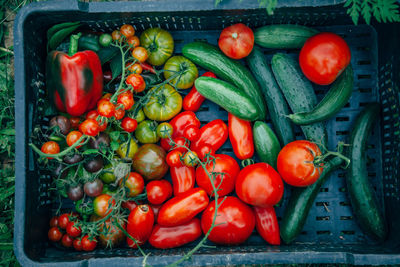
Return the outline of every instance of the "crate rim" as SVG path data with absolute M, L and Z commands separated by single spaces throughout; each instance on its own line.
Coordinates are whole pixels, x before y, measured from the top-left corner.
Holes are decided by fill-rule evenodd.
M 14 220 L 22 223 L 14 223 L 14 233 L 24 233 L 25 223 L 25 213 L 24 215 L 26 197 L 24 193 L 26 189 L 25 174 L 28 166 L 26 164 L 29 151 L 27 143 L 28 126 L 25 122 L 25 116 L 27 109 L 25 105 L 26 98 L 25 93 L 26 84 L 25 78 L 24 38 L 23 33 L 24 23 L 27 18 L 35 13 L 60 11 L 67 12 L 77 11 L 94 13 L 115 12 L 121 13 L 134 12 L 202 11 L 248 9 L 260 9 L 257 2 L 242 2 L 240 8 L 236 6 L 239 0 L 235 0 L 229 3 L 222 3 L 215 7 L 214 0 L 186 0 L 197 5 L 188 7 L 183 6 L 181 0 L 171 0 L 165 5 L 167 1 L 159 0 L 128 2 L 119 1 L 115 2 L 80 2 L 76 0 L 50 0 L 52 1 L 32 3 L 22 8 L 18 13 L 15 20 L 14 32 L 15 70 L 20 70 L 15 72 L 15 97 L 16 161 L 19 165 L 15 172 L 16 179 Z M 263 263 L 275 264 L 280 263 L 293 263 L 290 259 L 290 255 L 296 254 L 296 263 L 340 263 L 360 265 L 379 265 L 383 261 L 387 264 L 400 264 L 400 254 L 366 254 L 346 252 L 324 252 L 308 251 L 306 252 L 290 252 L 270 253 L 267 259 L 263 253 L 253 253 L 250 260 L 247 253 L 237 253 L 230 255 L 230 260 L 236 260 L 250 264 Z M 20 264 L 24 266 L 55 266 L 61 264 L 65 266 L 94 266 L 100 264 L 110 264 L 118 260 L 121 265 L 131 265 L 135 263 L 141 264 L 143 257 L 126 257 L 94 258 L 69 262 L 62 261 L 58 262 L 44 262 L 34 261 L 25 254 L 24 247 L 24 236 L 14 235 L 14 252 Z M 301 1 L 287 0 L 278 2 L 277 8 L 290 8 L 342 5 L 347 0 L 305 0 Z M 209 255 L 195 254 L 187 264 L 204 263 L 201 259 Z M 214 260 L 211 264 L 222 264 L 227 258 L 223 255 L 213 255 Z M 179 258 L 179 256 L 162 256 L 161 258 L 167 262 L 171 262 Z M 204 5 L 205 1 L 211 5 Z M 125 9 L 128 4 L 129 8 Z

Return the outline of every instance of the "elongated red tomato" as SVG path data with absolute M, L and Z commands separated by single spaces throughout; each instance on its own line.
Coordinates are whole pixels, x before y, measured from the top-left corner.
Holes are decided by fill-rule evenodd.
M 167 227 L 158 225 L 155 226 L 149 239 L 149 243 L 156 248 L 163 249 L 179 247 L 186 244 L 194 241 L 200 237 L 202 233 L 200 222 L 199 218 L 194 218 L 187 223 L 180 225 L 171 227 Z
M 169 123 L 173 126 L 173 131 L 172 138 L 181 137 L 183 137 L 184 130 L 185 130 L 187 126 L 194 126 L 198 128 L 200 128 L 201 124 L 194 112 L 190 111 L 184 111 L 175 116 Z
M 185 192 L 176 196 L 165 203 L 161 208 L 159 212 L 157 221 L 159 225 L 164 226 L 175 226 L 183 224 L 188 222 L 199 213 L 205 209 L 209 203 L 209 199 L 206 192 L 201 188 L 193 188 Z
M 208 123 L 201 128 L 199 138 L 191 143 L 190 149 L 198 154 L 199 150 L 205 145 L 210 145 L 215 152 L 224 144 L 228 137 L 228 128 L 226 124 L 220 119 L 216 119 Z
M 190 167 L 183 165 L 176 167 L 170 167 L 170 172 L 173 186 L 173 190 L 174 196 L 178 196 L 177 195 L 185 192 L 193 188 L 194 187 L 196 178 L 195 173 L 195 169 L 194 167 Z
M 127 226 L 127 231 L 132 237 L 136 239 L 136 241 L 139 245 L 143 244 L 147 241 L 151 234 L 154 223 L 154 214 L 152 209 L 147 205 L 139 205 L 129 214 Z M 129 247 L 133 248 L 137 248 L 137 246 L 133 240 L 127 237 L 127 243 Z
M 230 193 L 234 190 L 235 186 L 236 178 L 240 170 L 239 166 L 235 159 L 228 155 L 222 154 L 216 154 L 215 156 L 216 160 L 214 165 L 211 161 L 206 167 L 207 171 L 212 175 L 215 173 L 214 184 L 215 188 L 219 186 L 218 196 L 224 196 Z M 202 166 L 198 166 L 196 170 L 196 182 L 198 186 L 202 188 L 206 191 L 208 195 L 213 195 L 213 188 L 208 175 Z M 216 174 L 218 173 L 225 173 L 223 174 Z
M 194 85 L 190 92 L 184 97 L 182 105 L 184 110 L 186 110 L 196 112 L 200 107 L 203 102 L 204 102 L 205 98 L 199 93 L 198 92 Z M 210 72 L 206 72 L 201 76 L 217 78 L 216 77 L 216 75 L 214 73 Z
M 254 212 L 256 220 L 256 228 L 258 232 L 265 241 L 272 245 L 280 245 L 280 235 L 278 221 L 276 215 L 275 210 L 273 206 L 263 208 L 261 207 L 253 207 Z
M 236 193 L 241 200 L 251 205 L 263 207 L 271 206 L 277 204 L 283 196 L 284 187 L 283 182 L 279 174 L 267 163 L 257 163 L 245 167 L 241 170 L 236 179 Z
M 208 239 L 214 243 L 226 245 L 235 245 L 240 244 L 247 240 L 251 234 L 255 226 L 255 217 L 251 208 L 237 198 L 232 196 L 228 196 L 224 200 L 222 198 L 218 200 L 219 205 L 222 200 L 224 202 L 219 206 L 215 223 L 216 225 L 210 233 Z M 214 217 L 215 209 L 215 200 L 209 203 L 207 208 L 203 213 L 201 220 L 201 225 L 203 233 L 207 233 L 211 226 Z
M 241 160 L 248 159 L 252 157 L 254 153 L 254 146 L 252 129 L 251 122 L 240 119 L 233 115 L 229 113 L 228 116 L 228 120 L 229 138 L 232 145 L 233 150 L 237 158 Z

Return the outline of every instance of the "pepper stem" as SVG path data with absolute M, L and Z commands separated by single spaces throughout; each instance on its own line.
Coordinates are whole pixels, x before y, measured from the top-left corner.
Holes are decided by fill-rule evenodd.
M 79 33 L 77 34 L 71 35 L 70 40 L 70 42 L 68 54 L 69 56 L 73 56 L 78 50 L 78 41 L 81 35 L 81 33 Z

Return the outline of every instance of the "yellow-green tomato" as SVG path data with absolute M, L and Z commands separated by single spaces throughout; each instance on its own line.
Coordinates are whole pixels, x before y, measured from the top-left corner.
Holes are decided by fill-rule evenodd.
M 160 138 L 157 134 L 156 129 L 158 125 L 155 121 L 145 120 L 140 123 L 135 131 L 135 136 L 137 140 L 141 143 L 145 144 L 150 143 L 156 143 L 158 142 Z
M 172 125 L 166 122 L 162 122 L 164 123 L 159 124 L 157 128 L 157 135 L 161 138 L 166 138 L 171 137 L 173 133 L 173 129 Z
M 160 88 L 154 87 L 151 89 L 155 93 L 150 97 L 149 101 L 143 109 L 143 110 L 148 119 L 159 121 L 164 121 L 168 120 L 172 118 L 180 112 L 182 108 L 182 96 L 171 86 L 166 84 Z
M 177 75 L 168 82 L 172 85 L 179 89 L 187 89 L 192 87 L 195 80 L 198 76 L 198 70 L 196 66 L 188 59 L 182 56 L 174 56 L 169 58 L 167 62 L 165 63 L 164 68 L 164 75 L 165 79 L 169 79 L 172 75 Z M 177 73 L 181 73 L 178 76 Z
M 174 42 L 173 38 L 169 32 L 160 28 L 149 28 L 142 33 L 140 37 L 140 43 L 149 53 L 147 61 L 152 65 L 156 66 L 160 66 L 164 64 L 167 59 L 172 55 L 174 48 Z
M 100 178 L 103 182 L 107 184 L 110 183 L 114 182 L 116 180 L 116 176 L 114 174 L 114 169 L 112 164 L 111 163 L 106 165 L 105 166 L 100 176 Z
M 140 109 L 138 113 L 134 119 L 137 119 L 135 120 L 139 123 L 145 120 L 145 115 L 142 109 Z
M 133 138 L 130 138 L 130 140 L 120 144 L 119 148 L 116 151 L 117 155 L 121 158 L 133 158 L 138 149 L 138 145 Z
M 189 167 L 193 167 L 197 165 L 198 162 L 197 161 L 198 156 L 197 155 L 195 152 L 189 151 L 191 152 L 187 152 L 184 157 L 184 164 Z

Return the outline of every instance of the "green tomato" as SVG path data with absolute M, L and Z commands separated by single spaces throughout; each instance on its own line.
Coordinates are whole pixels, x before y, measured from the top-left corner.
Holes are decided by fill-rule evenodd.
M 153 121 L 145 120 L 140 123 L 135 131 L 135 136 L 138 141 L 144 144 L 150 143 L 154 143 L 158 142 L 160 138 L 157 134 L 156 129 L 158 125 L 157 123 Z
M 157 135 L 161 138 L 167 138 L 173 135 L 173 129 L 172 125 L 166 122 L 162 122 L 164 123 L 159 124 L 156 131 L 157 131 Z
M 110 163 L 106 165 L 105 166 L 100 176 L 100 178 L 103 182 L 107 184 L 110 183 L 114 182 L 116 180 L 116 176 L 114 174 L 114 169 L 112 164 Z
M 149 28 L 142 33 L 140 37 L 140 42 L 141 46 L 145 48 L 149 53 L 148 57 L 147 62 L 154 66 L 159 66 L 163 65 L 168 58 L 172 55 L 174 48 L 174 42 L 173 38 L 169 32 L 160 28 Z
M 159 121 L 164 121 L 168 120 L 172 118 L 180 112 L 182 108 L 182 96 L 171 86 L 167 84 L 160 88 L 153 88 L 150 90 L 158 90 L 150 97 L 149 101 L 143 109 L 145 114 L 149 119 Z
M 93 214 L 94 209 L 93 205 L 93 201 L 89 198 L 84 201 L 83 199 L 80 200 L 75 203 L 75 208 L 77 212 L 84 216 L 86 215 L 87 216 Z
M 110 46 L 110 45 L 112 41 L 112 36 L 110 34 L 104 33 L 105 34 L 101 34 L 99 38 L 99 42 L 101 46 L 106 47 Z
M 112 189 L 109 185 L 105 184 L 104 186 L 103 184 L 103 189 L 101 194 L 115 195 L 116 194 L 116 190 L 112 190 Z
M 188 59 L 182 56 L 173 56 L 165 63 L 164 68 L 164 75 L 165 79 L 167 79 L 174 75 L 178 72 L 182 72 L 181 74 L 175 77 L 169 81 L 169 83 L 179 89 L 187 89 L 192 87 L 196 78 L 198 77 L 198 70 L 196 66 Z
M 142 109 L 140 109 L 138 113 L 134 119 L 136 119 L 137 123 L 139 123 L 145 120 L 145 115 Z
M 196 153 L 191 151 L 186 153 L 183 160 L 184 160 L 184 164 L 188 167 L 193 167 L 197 165 L 197 159 L 198 157 Z
M 132 137 L 131 136 L 129 143 L 129 147 L 128 145 L 128 141 L 120 144 L 119 148 L 116 151 L 117 155 L 121 158 L 133 158 L 138 149 L 138 145 Z

